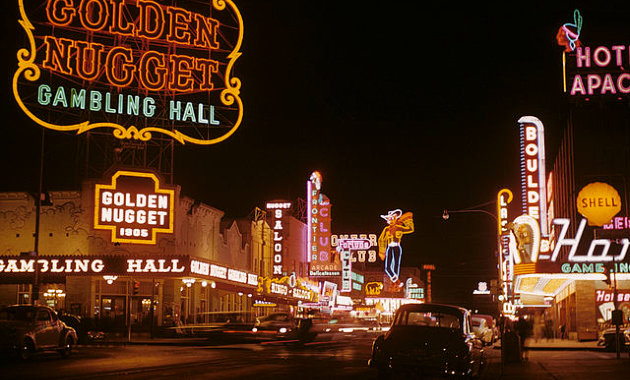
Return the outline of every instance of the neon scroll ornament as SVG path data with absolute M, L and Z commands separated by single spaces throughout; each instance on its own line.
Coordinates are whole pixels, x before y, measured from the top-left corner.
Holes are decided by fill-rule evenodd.
M 17 51 L 18 67 L 13 76 L 12 89 L 17 104 L 32 121 L 45 128 L 79 134 L 99 129 L 111 129 L 115 138 L 148 141 L 156 134 L 164 135 L 183 144 L 212 145 L 223 141 L 235 133 L 242 121 L 243 105 L 240 96 L 241 80 L 233 75 L 234 64 L 240 56 L 243 37 L 243 19 L 233 0 L 212 0 L 205 4 L 188 0 L 169 1 L 167 6 L 152 0 L 49 0 L 24 4 L 24 0 L 18 0 L 20 16 L 19 23 L 26 34 L 28 46 Z
M 414 232 L 413 215 L 411 212 L 404 213 L 399 209 L 389 211 L 387 215 L 381 215 L 382 218 L 385 219 L 388 225 L 384 228 L 378 240 L 379 246 L 379 255 L 385 263 L 385 272 L 393 283 L 398 283 L 399 279 L 400 265 L 402 254 L 401 239 L 403 234 L 408 234 Z M 405 284 L 401 282 L 397 285 L 402 286 Z
M 559 45 L 565 47 L 565 52 L 569 52 L 574 51 L 576 47 L 580 46 L 580 42 L 579 39 L 582 27 L 583 20 L 579 10 L 575 9 L 573 14 L 574 18 L 574 23 L 565 23 L 558 31 L 556 38 Z

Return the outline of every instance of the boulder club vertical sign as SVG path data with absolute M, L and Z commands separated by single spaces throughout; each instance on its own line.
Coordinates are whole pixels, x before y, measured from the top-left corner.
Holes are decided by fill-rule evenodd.
M 155 174 L 145 172 L 117 171 L 111 179 L 111 184 L 96 184 L 95 192 L 94 229 L 111 230 L 111 242 L 116 243 L 156 244 L 156 233 L 172 233 L 174 224 L 174 190 L 160 187 L 160 181 Z

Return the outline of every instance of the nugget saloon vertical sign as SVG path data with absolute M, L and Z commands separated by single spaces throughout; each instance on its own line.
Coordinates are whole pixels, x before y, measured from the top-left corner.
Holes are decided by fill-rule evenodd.
M 18 22 L 26 36 L 24 46 L 17 51 L 17 69 L 13 76 L 12 87 L 15 100 L 24 113 L 37 124 L 49 129 L 80 134 L 96 129 L 111 130 L 115 138 L 148 141 L 155 135 L 167 136 L 181 143 L 208 145 L 223 141 L 233 134 L 242 122 L 243 106 L 240 96 L 241 80 L 234 75 L 234 66 L 239 57 L 243 38 L 243 22 L 240 12 L 232 0 L 10 0 L 18 2 Z
M 95 189 L 95 201 L 94 224 L 95 229 L 111 230 L 111 242 L 118 243 L 155 244 L 157 233 L 172 233 L 174 222 L 174 190 L 160 187 L 160 182 L 157 176 L 152 173 L 125 171 L 118 171 L 112 176 L 110 184 L 96 184 Z

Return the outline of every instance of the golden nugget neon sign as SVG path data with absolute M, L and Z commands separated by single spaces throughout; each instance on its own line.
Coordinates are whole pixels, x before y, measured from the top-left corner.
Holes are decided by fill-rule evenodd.
M 146 244 L 156 244 L 156 233 L 173 233 L 174 215 L 174 190 L 160 188 L 160 182 L 156 175 L 151 173 L 126 171 L 118 171 L 113 176 L 110 184 L 97 184 L 95 190 L 94 229 L 112 230 L 112 242 Z
M 230 137 L 242 123 L 243 109 L 240 94 L 241 81 L 232 75 L 234 65 L 239 56 L 243 37 L 243 19 L 232 0 L 213 0 L 211 5 L 201 5 L 197 2 L 178 0 L 167 6 L 152 0 L 46 0 L 46 7 L 29 7 L 29 16 L 22 0 L 18 0 L 21 18 L 19 22 L 28 36 L 29 46 L 17 52 L 18 68 L 13 77 L 13 93 L 18 104 L 26 115 L 41 126 L 58 131 L 73 131 L 79 134 L 98 128 L 112 128 L 115 138 L 148 141 L 155 132 L 167 135 L 183 144 L 187 142 L 204 145 L 216 144 Z M 47 116 L 52 109 L 63 112 L 64 118 Z M 205 133 L 191 132 L 195 128 L 204 128 Z M 207 14 L 228 20 L 225 24 Z

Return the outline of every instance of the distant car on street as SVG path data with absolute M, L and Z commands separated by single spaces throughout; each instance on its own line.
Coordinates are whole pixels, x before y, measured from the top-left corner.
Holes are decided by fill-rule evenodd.
M 17 305 L 7 307 L 0 310 L 0 349 L 16 354 L 24 360 L 29 359 L 35 352 L 56 350 L 64 357 L 69 356 L 78 340 L 76 331 L 63 322 L 52 308 L 45 306 Z
M 492 328 L 488 324 L 486 319 L 481 317 L 475 316 L 471 316 L 472 330 L 479 339 L 481 339 L 484 345 L 491 345 L 494 341 L 494 332 Z
M 281 336 L 286 336 L 295 331 L 298 322 L 290 313 L 280 312 L 278 313 L 273 313 L 265 317 L 257 318 L 252 331 L 263 333 L 274 333 Z
M 400 307 L 397 311 L 390 329 L 385 335 L 381 335 L 374 341 L 371 358 L 368 362 L 370 367 L 378 369 L 379 377 L 386 378 L 391 376 L 405 378 L 409 377 L 454 376 L 470 377 L 479 375 L 484 360 L 483 343 L 472 333 L 469 310 L 457 306 L 436 304 L 407 304 Z

